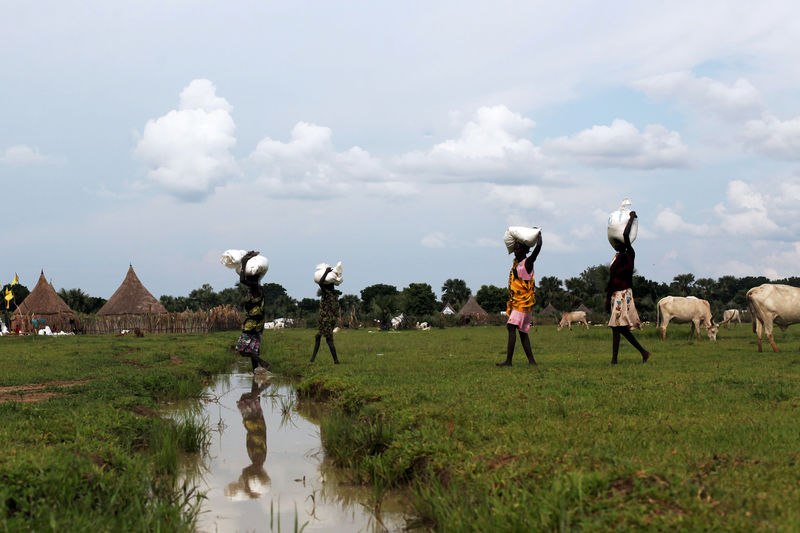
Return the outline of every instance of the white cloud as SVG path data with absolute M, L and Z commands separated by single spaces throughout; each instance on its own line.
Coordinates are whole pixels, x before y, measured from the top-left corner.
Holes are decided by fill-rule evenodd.
M 613 167 L 647 169 L 670 167 L 682 167 L 688 165 L 688 148 L 682 141 L 679 133 L 671 131 L 660 125 L 648 125 L 642 133 L 631 123 L 621 119 L 615 119 L 610 126 L 596 125 L 569 137 L 559 137 L 545 142 L 545 148 L 555 153 L 575 158 L 586 165 L 597 167 Z
M 729 85 L 706 77 L 699 78 L 689 71 L 679 71 L 645 78 L 634 83 L 634 87 L 641 90 L 653 99 L 674 99 L 685 103 L 702 114 L 727 119 L 738 120 L 759 115 L 763 108 L 761 98 L 757 90 L 748 80 L 741 78 Z
M 8 147 L 0 158 L 0 163 L 17 166 L 36 165 L 46 163 L 51 159 L 47 156 L 43 155 L 38 148 L 32 147 L 25 145 L 16 145 Z
M 541 187 L 533 185 L 491 185 L 488 190 L 487 199 L 492 202 L 496 203 L 501 209 L 537 209 L 548 212 L 554 212 L 556 208 L 555 203 L 547 198 Z
M 776 158 L 795 160 L 800 159 L 800 117 L 783 121 L 772 115 L 766 115 L 761 118 L 749 121 L 744 125 L 743 136 L 747 144 L 757 152 Z
M 766 198 L 749 184 L 736 180 L 728 183 L 727 196 L 727 204 L 720 204 L 715 207 L 715 213 L 720 217 L 722 230 L 731 235 L 756 236 L 768 235 L 777 231 L 780 227 L 769 217 Z
M 234 122 L 230 114 L 231 107 L 224 98 L 217 97 L 212 83 L 207 80 L 193 80 L 180 94 L 180 110 L 173 110 L 158 119 L 148 121 L 134 151 L 135 156 L 141 160 L 148 169 L 147 176 L 148 180 L 165 191 L 183 200 L 194 201 L 204 200 L 218 186 L 222 185 L 239 174 L 239 169 L 230 151 L 236 143 Z
M 300 121 L 293 128 L 288 143 L 266 138 L 261 140 L 248 159 L 257 174 L 257 181 L 272 197 L 327 198 L 348 193 L 357 182 L 364 182 L 369 193 L 393 196 L 408 196 L 416 193 L 415 187 L 393 179 L 381 161 L 359 147 L 353 147 L 343 152 L 337 152 L 333 146 L 331 129 L 326 127 Z
M 395 163 L 399 170 L 431 181 L 448 182 L 487 181 L 495 182 L 510 181 L 517 182 L 521 179 L 537 177 L 544 171 L 545 163 L 540 148 L 536 146 L 526 137 L 535 124 L 532 120 L 526 118 L 502 105 L 479 108 L 473 118 L 462 127 L 459 137 L 435 145 L 427 151 L 410 152 L 398 158 Z
M 423 247 L 430 248 L 442 248 L 446 247 L 447 241 L 447 237 L 441 232 L 434 232 L 423 237 L 420 241 Z
M 710 236 L 712 231 L 710 227 L 704 224 L 694 224 L 686 222 L 682 217 L 670 208 L 665 208 L 658 213 L 654 222 L 655 227 L 667 233 L 686 233 L 695 236 Z

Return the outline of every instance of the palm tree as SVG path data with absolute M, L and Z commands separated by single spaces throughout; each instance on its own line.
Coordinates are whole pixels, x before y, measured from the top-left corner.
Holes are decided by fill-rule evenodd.
M 471 290 L 467 286 L 465 281 L 460 279 L 447 279 L 444 283 L 441 289 L 442 291 L 442 303 L 450 303 L 457 311 L 466 302 L 471 294 Z

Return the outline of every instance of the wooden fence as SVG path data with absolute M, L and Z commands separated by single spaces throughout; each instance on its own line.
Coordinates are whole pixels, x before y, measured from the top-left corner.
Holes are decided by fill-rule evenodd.
M 240 329 L 242 322 L 242 313 L 230 306 L 220 306 L 207 311 L 185 311 L 178 313 L 134 315 L 81 315 L 78 320 L 78 328 L 80 332 L 88 334 L 118 334 L 125 330 L 133 331 L 138 328 L 143 332 L 153 334 L 164 333 L 201 333 Z

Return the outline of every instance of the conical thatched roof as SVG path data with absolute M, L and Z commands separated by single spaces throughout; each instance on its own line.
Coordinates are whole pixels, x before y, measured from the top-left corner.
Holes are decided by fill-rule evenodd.
M 557 312 L 556 308 L 551 304 L 548 304 L 540 313 L 540 315 L 545 316 L 549 316 Z
M 481 307 L 475 299 L 474 296 L 470 295 L 468 300 L 460 310 L 459 309 L 458 315 L 462 316 L 483 317 L 487 317 L 488 313 Z
M 33 314 L 38 315 L 52 315 L 63 314 L 75 316 L 74 312 L 55 291 L 51 283 L 47 281 L 42 270 L 39 280 L 34 288 L 18 307 L 13 315 L 14 317 Z
M 453 308 L 449 302 L 448 302 L 444 308 L 441 312 L 441 314 L 446 315 L 452 315 L 456 314 L 456 312 Z
M 146 289 L 130 266 L 126 276 L 121 285 L 105 304 L 97 313 L 99 315 L 129 315 L 152 314 L 163 314 L 168 312 L 164 306 Z
M 579 311 L 583 311 L 587 313 L 590 313 L 591 311 L 585 304 L 581 303 L 581 305 L 576 309 Z

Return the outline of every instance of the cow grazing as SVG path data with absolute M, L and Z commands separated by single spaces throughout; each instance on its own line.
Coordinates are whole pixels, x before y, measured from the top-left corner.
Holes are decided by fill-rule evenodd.
M 576 323 L 585 325 L 588 330 L 589 328 L 585 311 L 577 311 L 573 312 L 568 312 L 563 314 L 557 329 L 559 331 L 566 325 L 571 331 L 571 323 L 575 322 Z
M 720 324 L 728 328 L 728 324 L 735 319 L 738 323 L 738 325 L 741 325 L 741 312 L 737 309 L 728 309 L 723 312 L 723 320 Z
M 748 309 L 752 318 L 754 332 L 757 336 L 758 351 L 762 353 L 762 331 L 765 332 L 774 352 L 780 352 L 773 338 L 773 324 L 777 324 L 783 331 L 791 324 L 800 323 L 800 288 L 779 284 L 765 284 L 750 289 L 747 294 Z
M 661 331 L 662 340 L 666 340 L 666 331 L 670 320 L 679 323 L 691 323 L 690 339 L 695 333 L 701 341 L 700 328 L 706 328 L 709 339 L 715 342 L 719 326 L 713 322 L 709 301 L 692 297 L 681 297 L 667 296 L 658 301 L 657 308 L 657 326 Z

